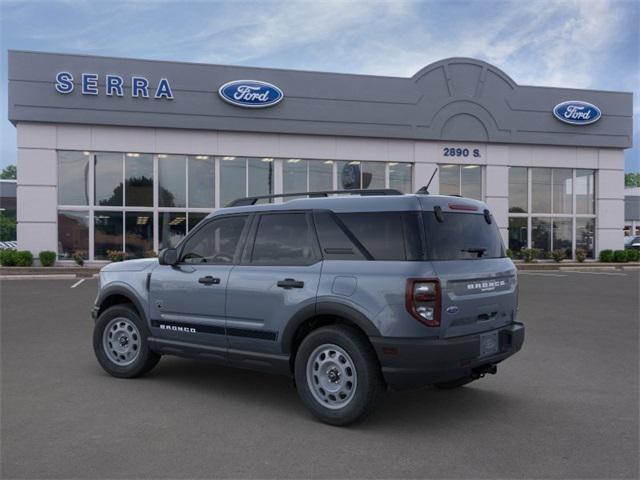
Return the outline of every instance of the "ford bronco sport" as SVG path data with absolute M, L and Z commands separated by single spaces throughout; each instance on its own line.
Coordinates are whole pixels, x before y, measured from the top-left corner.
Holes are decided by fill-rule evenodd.
M 200 358 L 238 367 L 263 370 L 292 376 L 303 403 L 323 422 L 344 426 L 370 414 L 385 388 L 400 389 L 431 385 L 441 388 L 457 388 L 496 370 L 496 365 L 519 350 L 524 340 L 524 326 L 516 320 L 518 291 L 516 269 L 505 253 L 499 231 L 485 203 L 455 196 L 405 195 L 393 190 L 365 190 L 338 197 L 332 192 L 303 193 L 288 202 L 256 204 L 264 197 L 241 198 L 211 214 L 173 248 L 162 250 L 159 259 L 143 259 L 109 264 L 100 271 L 100 287 L 93 311 L 95 322 L 93 345 L 99 364 L 112 376 L 129 378 L 142 375 L 154 368 L 163 353 Z

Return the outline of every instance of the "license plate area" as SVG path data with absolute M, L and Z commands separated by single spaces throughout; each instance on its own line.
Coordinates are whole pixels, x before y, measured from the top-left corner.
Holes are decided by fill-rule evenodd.
M 499 338 L 498 331 L 494 331 L 496 332 L 492 332 L 480 335 L 480 358 L 485 357 L 497 354 L 499 351 Z

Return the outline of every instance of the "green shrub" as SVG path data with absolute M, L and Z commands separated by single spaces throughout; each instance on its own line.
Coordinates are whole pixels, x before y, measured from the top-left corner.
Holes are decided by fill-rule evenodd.
M 613 260 L 613 251 L 609 249 L 605 249 L 600 252 L 600 254 L 599 258 L 601 262 L 612 262 Z
M 43 251 L 39 253 L 39 258 L 40 262 L 43 267 L 49 267 L 54 265 L 56 260 L 57 255 L 55 252 L 51 251 Z
M 575 253 L 575 257 L 577 261 L 581 263 L 584 262 L 587 257 L 587 253 L 584 249 L 578 248 L 580 249 L 576 249 Z
M 613 259 L 614 262 L 621 263 L 627 262 L 628 258 L 627 257 L 627 251 L 625 250 L 615 250 L 613 254 L 614 258 Z
M 12 249 L 8 249 L 4 250 L 0 250 L 0 265 L 5 266 L 15 266 L 17 261 L 16 250 Z
M 107 255 L 111 262 L 120 262 L 125 260 L 127 255 L 126 252 L 122 251 L 114 250 L 107 250 Z
M 73 259 L 78 265 L 82 266 L 84 265 L 84 261 L 88 256 L 86 251 L 82 250 L 78 250 L 73 252 L 72 257 Z
M 631 262 L 636 262 L 640 260 L 640 250 L 634 249 L 630 249 L 626 251 L 627 253 L 627 260 Z
M 537 249 L 524 248 L 522 249 L 521 250 L 521 255 L 525 263 L 530 263 L 534 261 L 537 257 L 538 253 Z
M 506 249 L 506 252 L 505 253 L 508 258 L 513 258 L 513 251 L 510 249 Z
M 555 262 L 559 263 L 566 258 L 566 255 L 564 250 L 560 249 L 554 249 L 551 253 L 552 258 Z
M 33 255 L 29 250 L 25 250 L 15 252 L 16 260 L 16 266 L 29 267 L 33 265 Z

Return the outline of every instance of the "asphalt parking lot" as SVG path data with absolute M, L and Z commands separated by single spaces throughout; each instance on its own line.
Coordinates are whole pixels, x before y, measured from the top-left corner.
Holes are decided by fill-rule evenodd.
M 96 280 L 87 280 L 72 288 L 77 280 L 14 280 L 1 282 L 1 438 L 2 478 L 304 478 L 638 478 L 639 424 L 639 271 L 617 272 L 525 272 L 521 273 L 520 317 L 528 327 L 524 350 L 500 366 L 498 373 L 456 391 L 421 390 L 388 394 L 378 411 L 364 423 L 348 428 L 331 427 L 315 422 L 300 403 L 289 379 L 210 365 L 196 361 L 167 357 L 145 378 L 130 380 L 113 379 L 101 370 L 93 356 L 89 310 L 96 293 Z

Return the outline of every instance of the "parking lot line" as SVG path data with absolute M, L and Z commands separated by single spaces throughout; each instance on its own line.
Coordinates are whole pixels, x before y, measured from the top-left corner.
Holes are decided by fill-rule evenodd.
M 518 276 L 524 275 L 539 276 L 561 277 L 565 277 L 569 275 L 565 274 L 548 273 L 540 272 L 518 272 Z
M 627 274 L 625 273 L 608 272 L 594 271 L 584 271 L 572 270 L 571 273 L 587 274 L 598 275 L 622 276 L 627 276 Z
M 77 282 L 73 284 L 70 288 L 75 288 L 81 284 L 87 279 L 85 278 L 78 280 Z

